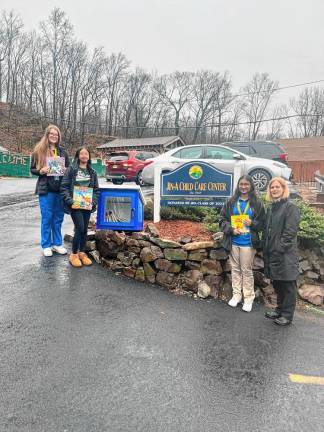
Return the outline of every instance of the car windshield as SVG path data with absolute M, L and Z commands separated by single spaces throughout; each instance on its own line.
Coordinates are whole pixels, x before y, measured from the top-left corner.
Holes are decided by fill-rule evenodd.
M 200 146 L 196 146 L 198 147 L 193 147 L 183 148 L 172 154 L 173 157 L 184 159 L 195 159 L 202 158 L 203 156 L 203 148 Z
M 209 146 L 207 147 L 206 148 L 206 154 L 205 158 L 210 159 L 217 159 L 232 160 L 235 153 L 232 150 L 221 147 L 215 147 Z
M 115 154 L 108 155 L 108 161 L 119 161 L 128 160 L 129 156 L 128 153 L 113 153 Z

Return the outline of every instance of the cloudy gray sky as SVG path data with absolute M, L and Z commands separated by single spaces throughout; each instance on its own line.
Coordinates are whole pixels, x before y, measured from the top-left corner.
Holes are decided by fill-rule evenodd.
M 255 72 L 267 72 L 283 86 L 293 83 L 324 79 L 323 43 L 324 39 L 324 0 L 318 0 L 140 0 L 94 0 L 85 2 L 78 0 L 1 0 L 0 9 L 13 10 L 21 15 L 27 29 L 38 29 L 39 21 L 46 18 L 53 7 L 58 6 L 66 12 L 73 25 L 77 38 L 88 42 L 90 47 L 104 46 L 107 52 L 123 52 L 132 62 L 133 66 L 141 66 L 150 71 L 155 70 L 161 73 L 183 70 L 211 69 L 221 72 L 227 70 L 232 74 L 234 86 L 237 90 L 250 79 Z M 296 93 L 299 89 L 281 94 L 281 98 Z

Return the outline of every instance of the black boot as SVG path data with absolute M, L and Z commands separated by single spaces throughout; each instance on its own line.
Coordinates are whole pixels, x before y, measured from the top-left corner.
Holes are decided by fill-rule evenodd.
M 272 311 L 268 311 L 265 313 L 265 317 L 271 319 L 276 319 L 281 317 L 281 314 L 276 310 L 270 310 Z
M 288 319 L 282 316 L 280 318 L 276 318 L 274 321 L 275 324 L 282 326 L 286 326 L 290 324 L 291 324 L 291 320 Z

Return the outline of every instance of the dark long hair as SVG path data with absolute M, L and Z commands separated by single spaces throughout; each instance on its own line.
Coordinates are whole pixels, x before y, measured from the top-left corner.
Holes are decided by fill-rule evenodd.
M 74 158 L 73 163 L 78 165 L 79 167 L 80 161 L 79 157 L 81 150 L 85 149 L 88 152 L 89 156 L 89 160 L 87 162 L 87 169 L 91 168 L 91 155 L 90 150 L 85 146 L 81 146 L 83 147 L 78 148 L 75 154 Z
M 248 195 L 249 197 L 250 205 L 251 207 L 255 207 L 257 200 L 257 196 L 255 191 L 255 187 L 252 179 L 251 176 L 247 175 L 242 175 L 239 179 L 237 183 L 237 185 L 233 195 L 232 196 L 229 200 L 229 203 L 233 204 L 239 199 L 240 195 L 239 184 L 241 180 L 245 180 L 249 182 L 250 186 L 250 190 Z

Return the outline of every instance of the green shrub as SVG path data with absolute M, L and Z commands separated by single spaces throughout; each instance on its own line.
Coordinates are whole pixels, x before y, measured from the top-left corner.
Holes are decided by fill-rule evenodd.
M 315 245 L 324 246 L 324 216 L 309 205 L 297 199 L 295 202 L 298 207 L 299 207 L 301 214 L 300 229 L 298 233 L 298 238 L 302 240 L 305 239 L 314 241 Z
M 166 207 L 161 207 L 160 216 L 162 220 L 187 220 L 200 222 L 204 222 L 206 228 L 213 232 L 214 232 L 216 225 L 218 228 L 219 209 L 209 208 L 211 207 L 181 206 L 170 206 Z M 149 201 L 145 206 L 144 211 L 144 216 L 145 220 L 153 220 L 153 202 Z
M 216 208 L 208 208 L 208 211 L 204 219 L 204 225 L 207 230 L 213 233 L 218 232 L 219 230 L 220 209 Z
M 147 201 L 147 202 L 144 207 L 144 219 L 147 220 L 153 220 L 153 214 L 154 206 L 153 201 Z
M 167 207 L 162 207 L 160 213 L 161 219 L 168 220 L 187 220 L 201 222 L 205 218 L 208 208 L 204 207 L 176 206 L 169 206 Z

